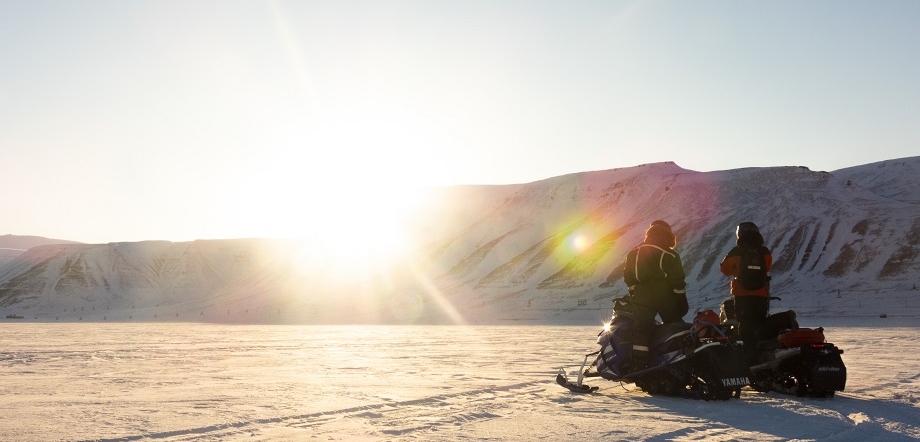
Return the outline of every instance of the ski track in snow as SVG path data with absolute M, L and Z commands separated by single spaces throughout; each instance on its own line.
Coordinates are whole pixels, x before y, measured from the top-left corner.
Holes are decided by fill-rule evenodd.
M 538 383 L 531 382 L 417 399 L 375 404 L 299 415 L 283 416 L 218 425 L 112 438 L 96 439 L 87 439 L 87 441 L 107 442 L 162 439 L 181 440 L 199 440 L 203 438 L 212 438 L 218 440 L 235 435 L 252 432 L 251 436 L 255 434 L 261 426 L 278 424 L 303 429 L 314 429 L 338 420 L 350 418 L 364 420 L 371 426 L 385 428 L 381 433 L 385 435 L 399 436 L 405 434 L 428 430 L 440 425 L 461 425 L 478 420 L 500 418 L 501 416 L 488 411 L 472 412 L 461 411 L 481 402 L 487 402 L 497 400 L 507 400 L 509 395 L 529 394 Z
M 596 330 L 590 327 L 267 326 L 226 326 L 187 324 L 4 324 L 0 329 L 4 344 L 0 352 L 0 415 L 0 440 L 128 441 L 459 440 L 802 440 L 831 441 L 920 440 L 920 416 L 916 391 L 920 391 L 920 328 L 828 327 L 824 334 L 843 349 L 848 372 L 847 390 L 830 399 L 803 398 L 744 390 L 740 400 L 709 401 L 649 396 L 633 387 L 594 378 L 587 381 L 601 388 L 593 394 L 570 393 L 552 381 L 557 368 L 577 369 L 584 354 L 594 350 Z

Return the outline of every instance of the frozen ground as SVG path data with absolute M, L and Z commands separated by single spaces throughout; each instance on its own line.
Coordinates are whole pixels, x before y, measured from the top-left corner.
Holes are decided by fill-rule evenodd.
M 920 330 L 906 319 L 816 320 L 800 319 L 803 326 L 825 325 L 828 340 L 842 348 L 849 375 L 847 389 L 831 399 L 807 399 L 745 390 L 740 400 L 713 402 L 649 396 L 631 386 L 592 378 L 601 389 L 592 395 L 573 394 L 553 383 L 557 368 L 578 366 L 585 352 L 593 351 L 597 328 L 576 326 L 236 326 L 195 324 L 41 323 L 0 323 L 0 441 L 103 440 L 319 441 L 402 440 L 584 441 L 603 440 L 911 440 L 920 439 Z

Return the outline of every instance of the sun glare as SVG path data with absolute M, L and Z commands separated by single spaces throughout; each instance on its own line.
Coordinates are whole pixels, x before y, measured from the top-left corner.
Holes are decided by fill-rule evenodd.
M 569 238 L 569 244 L 572 250 L 576 251 L 578 253 L 583 252 L 591 244 L 591 240 L 582 233 L 577 233 Z
M 336 92 L 327 96 L 310 98 L 310 109 L 293 109 L 285 116 L 300 119 L 296 129 L 284 134 L 273 134 L 257 158 L 248 158 L 247 175 L 233 178 L 234 182 L 220 210 L 228 231 L 238 237 L 254 237 L 297 238 L 309 243 L 329 262 L 353 268 L 378 268 L 403 258 L 411 249 L 412 236 L 405 223 L 414 215 L 423 186 L 437 181 L 443 160 L 432 146 L 442 146 L 445 129 L 414 101 L 401 95 L 398 90 L 371 88 Z M 283 45 L 290 48 L 295 42 L 284 24 L 282 11 L 276 7 L 274 11 Z M 298 71 L 308 86 L 310 73 L 305 68 Z M 249 134 L 248 139 L 261 140 L 260 134 Z M 303 68 L 302 60 L 291 60 Z M 311 258 L 303 262 L 316 262 Z
M 413 198 L 409 191 L 397 191 L 387 192 L 378 190 L 366 192 L 362 195 L 353 195 L 314 207 L 317 217 L 309 223 L 311 229 L 302 236 L 309 238 L 322 246 L 335 261 L 365 266 L 385 264 L 389 260 L 401 259 L 409 250 L 411 240 L 406 223 L 408 216 L 413 209 Z
M 310 272 L 322 268 L 331 275 L 341 273 L 355 276 L 382 269 L 406 258 L 411 250 L 413 239 L 407 223 L 415 213 L 420 191 L 407 186 L 400 186 L 393 183 L 374 182 L 344 174 L 335 179 L 299 178 L 288 169 L 289 165 L 279 165 L 273 169 L 254 174 L 238 182 L 237 187 L 225 201 L 227 214 L 223 216 L 230 236 L 241 237 L 291 238 L 307 245 L 311 250 L 296 262 L 302 267 L 311 267 Z
M 589 249 L 601 236 L 597 230 L 592 225 L 585 225 L 572 232 L 562 240 L 554 251 L 554 256 L 557 262 L 561 264 L 566 264 Z

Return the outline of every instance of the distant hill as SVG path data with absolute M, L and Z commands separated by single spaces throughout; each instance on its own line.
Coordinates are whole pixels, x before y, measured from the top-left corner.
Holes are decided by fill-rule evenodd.
M 0 235 L 0 249 L 16 249 L 24 251 L 36 246 L 56 244 L 80 244 L 79 242 L 64 240 L 48 238 L 37 236 L 22 236 L 7 234 L 3 235 Z
M 79 244 L 78 242 L 54 239 L 36 236 L 20 236 L 7 234 L 5 235 L 0 235 L 0 267 L 32 247 L 53 244 Z
M 421 245 L 411 261 L 392 262 L 386 273 L 336 280 L 319 263 L 306 271 L 293 263 L 309 245 L 262 239 L 197 241 L 184 243 L 157 241 L 95 245 L 61 244 L 35 247 L 0 268 L 0 309 L 44 320 L 175 320 L 276 323 L 375 322 L 428 323 L 598 323 L 609 316 L 612 298 L 626 294 L 622 282 L 605 289 L 597 287 L 618 266 L 627 250 L 639 242 L 650 221 L 663 218 L 673 226 L 686 271 L 691 308 L 715 308 L 727 294 L 728 279 L 718 271 L 718 262 L 734 244 L 734 227 L 743 220 L 758 223 L 774 255 L 773 294 L 783 298 L 773 306 L 812 316 L 920 316 L 920 156 L 825 172 L 797 166 L 694 172 L 670 162 L 566 175 L 530 183 L 499 186 L 462 186 L 439 189 L 432 201 L 438 202 L 416 220 L 414 242 Z

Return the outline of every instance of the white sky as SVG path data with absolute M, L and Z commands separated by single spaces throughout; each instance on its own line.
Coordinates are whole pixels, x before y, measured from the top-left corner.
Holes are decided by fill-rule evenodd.
M 93 242 L 301 235 L 321 228 L 342 236 L 340 216 L 355 230 L 371 214 L 386 220 L 384 197 L 408 195 L 425 186 L 527 182 L 570 173 L 668 161 L 699 171 L 794 165 L 826 171 L 920 154 L 920 49 L 920 1 L 831 2 L 641 1 L 290 1 L 0 1 L 0 170 L 2 174 L 0 232 Z

